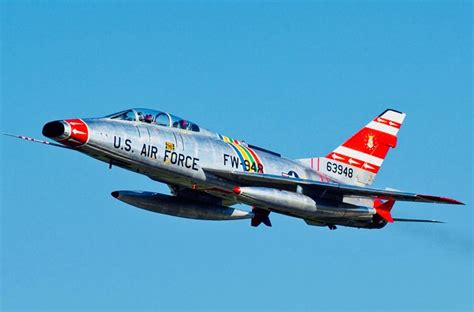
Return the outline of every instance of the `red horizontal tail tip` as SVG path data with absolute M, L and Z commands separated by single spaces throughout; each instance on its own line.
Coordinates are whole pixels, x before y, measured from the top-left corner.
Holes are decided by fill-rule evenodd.
M 417 197 L 424 200 L 433 202 L 438 203 L 454 204 L 459 205 L 465 205 L 464 203 L 454 199 L 446 197 L 437 196 L 429 195 L 417 194 Z
M 235 186 L 232 191 L 236 194 L 239 195 L 241 194 L 241 188 L 239 186 Z
M 394 222 L 393 218 L 390 213 L 389 211 L 381 210 L 376 209 L 377 214 L 381 217 L 386 221 L 390 223 L 392 223 Z

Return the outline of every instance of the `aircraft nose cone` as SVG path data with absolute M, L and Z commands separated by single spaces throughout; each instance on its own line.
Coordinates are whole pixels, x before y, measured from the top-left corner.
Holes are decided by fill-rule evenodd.
M 87 125 L 83 120 L 79 119 L 68 119 L 66 120 L 61 120 L 49 122 L 44 125 L 42 131 L 43 135 L 47 137 L 55 140 L 65 145 L 75 147 L 83 145 L 87 143 L 89 139 L 89 129 Z
M 57 137 L 58 139 L 67 138 L 70 134 L 70 129 L 69 125 L 62 121 L 53 121 L 46 123 L 43 127 L 42 134 L 47 137 L 50 138 L 56 139 Z

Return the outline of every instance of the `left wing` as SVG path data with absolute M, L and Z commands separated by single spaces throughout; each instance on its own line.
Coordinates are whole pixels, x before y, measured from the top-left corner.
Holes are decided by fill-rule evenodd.
M 212 169 L 204 169 L 205 172 L 236 183 L 240 185 L 263 186 L 278 188 L 284 188 L 300 186 L 304 186 L 319 192 L 325 196 L 334 196 L 338 197 L 347 196 L 354 196 L 376 198 L 388 200 L 406 201 L 413 202 L 438 203 L 464 205 L 464 203 L 451 198 L 436 196 L 411 193 L 389 190 L 383 190 L 342 184 L 289 177 L 266 174 L 231 171 L 227 171 Z

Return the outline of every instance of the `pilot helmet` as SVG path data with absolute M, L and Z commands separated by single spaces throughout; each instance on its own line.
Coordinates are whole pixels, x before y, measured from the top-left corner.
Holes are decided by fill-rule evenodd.
M 147 114 L 145 117 L 145 121 L 149 123 L 151 123 L 153 120 L 153 115 L 151 114 Z
M 180 121 L 180 126 L 182 129 L 186 129 L 189 125 L 189 122 L 183 119 L 183 120 Z

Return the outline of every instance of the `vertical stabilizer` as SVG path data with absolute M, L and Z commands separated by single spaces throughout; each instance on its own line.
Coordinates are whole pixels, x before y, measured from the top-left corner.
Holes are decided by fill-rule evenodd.
M 387 110 L 372 120 L 364 127 L 346 141 L 324 157 L 304 159 L 300 160 L 308 166 L 317 171 L 323 176 L 329 179 L 348 184 L 364 186 L 372 184 L 390 148 L 395 148 L 397 143 L 397 135 L 405 118 L 406 114 L 388 108 Z

